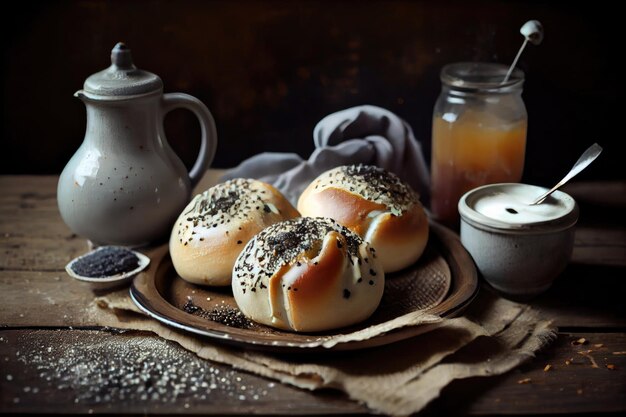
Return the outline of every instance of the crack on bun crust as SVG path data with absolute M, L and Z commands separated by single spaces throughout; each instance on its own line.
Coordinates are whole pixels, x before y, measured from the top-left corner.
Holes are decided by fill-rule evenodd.
M 329 232 L 333 231 L 337 232 L 344 238 L 347 245 L 346 252 L 352 258 L 360 258 L 359 249 L 362 245 L 366 244 L 361 237 L 331 219 L 302 217 L 272 225 L 265 229 L 252 239 L 244 249 L 241 254 L 233 272 L 242 285 L 252 288 L 266 289 L 267 284 L 262 284 L 264 277 L 272 276 L 283 266 L 311 260 L 319 253 L 320 243 Z
M 395 174 L 375 166 L 360 164 L 333 168 L 319 175 L 300 195 L 297 206 L 303 216 L 322 216 L 329 217 L 344 225 L 370 243 L 380 254 L 381 263 L 386 272 L 395 272 L 412 264 L 419 259 L 427 243 L 429 232 L 428 218 L 416 192 Z
M 239 256 L 233 269 L 232 288 L 235 299 L 241 311 L 252 320 L 281 329 L 299 331 L 319 331 L 342 327 L 364 320 L 372 314 L 379 305 L 384 289 L 385 276 L 374 249 L 358 235 L 330 218 L 301 217 L 275 224 L 263 230 L 250 240 Z

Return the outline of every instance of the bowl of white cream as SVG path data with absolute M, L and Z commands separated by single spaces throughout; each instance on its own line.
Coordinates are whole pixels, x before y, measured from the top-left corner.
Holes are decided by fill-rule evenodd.
M 481 274 L 490 285 L 500 292 L 515 296 L 531 296 L 536 295 L 548 289 L 556 277 L 561 274 L 570 261 L 574 242 L 574 233 L 579 211 L 575 200 L 564 192 L 556 191 L 541 204 L 537 205 L 530 204 L 535 198 L 545 192 L 546 188 L 521 183 L 503 183 L 487 185 L 473 189 L 463 195 L 459 202 L 458 207 L 461 219 L 460 231 L 461 241 L 473 258 Z

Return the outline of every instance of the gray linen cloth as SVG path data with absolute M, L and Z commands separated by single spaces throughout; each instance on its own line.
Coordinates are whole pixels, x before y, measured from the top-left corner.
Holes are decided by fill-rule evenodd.
M 300 195 L 310 182 L 325 171 L 341 165 L 347 165 L 360 163 L 378 166 L 394 173 L 409 184 L 420 194 L 423 203 L 428 198 L 429 188 L 429 174 L 420 144 L 416 139 L 410 126 L 402 119 L 388 110 L 370 105 L 363 105 L 343 110 L 326 116 L 315 126 L 313 134 L 315 149 L 308 160 L 303 160 L 298 154 L 267 152 L 256 155 L 244 161 L 237 167 L 224 174 L 223 180 L 235 178 L 254 178 L 271 184 L 278 188 L 295 206 Z

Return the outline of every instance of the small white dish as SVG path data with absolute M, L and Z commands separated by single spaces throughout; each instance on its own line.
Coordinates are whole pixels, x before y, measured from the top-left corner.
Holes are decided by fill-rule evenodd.
M 461 218 L 460 234 L 462 243 L 471 255 L 484 279 L 499 292 L 514 296 L 534 296 L 548 289 L 554 280 L 565 268 L 570 261 L 573 248 L 575 226 L 578 219 L 579 209 L 574 199 L 564 192 L 556 191 L 541 204 L 529 205 L 535 198 L 545 192 L 545 188 L 531 185 L 514 183 L 484 185 L 469 191 L 460 199 L 458 207 Z
M 147 267 L 150 262 L 150 258 L 139 252 L 126 248 L 122 248 L 133 253 L 138 259 L 138 266 L 133 270 L 109 276 L 99 277 L 90 277 L 81 275 L 75 272 L 72 267 L 77 262 L 97 252 L 112 247 L 110 246 L 103 246 L 89 252 L 74 259 L 67 264 L 65 268 L 66 272 L 72 277 L 80 281 L 88 283 L 93 290 L 100 291 L 114 289 L 129 284 L 133 277 Z

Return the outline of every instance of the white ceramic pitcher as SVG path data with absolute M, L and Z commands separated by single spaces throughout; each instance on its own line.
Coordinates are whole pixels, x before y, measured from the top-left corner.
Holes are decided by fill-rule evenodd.
M 97 244 L 111 244 L 131 246 L 141 246 L 165 237 L 170 231 L 175 220 L 189 200 L 192 186 L 196 184 L 212 162 L 217 144 L 217 135 L 213 117 L 205 105 L 193 96 L 180 93 L 163 94 L 163 82 L 157 75 L 137 69 L 133 64 L 130 50 L 122 43 L 118 43 L 112 50 L 110 67 L 89 77 L 85 82 L 83 89 L 74 94 L 86 104 L 87 123 L 84 141 L 62 172 L 58 185 L 58 205 L 63 220 L 76 233 Z M 182 162 L 169 146 L 164 133 L 163 124 L 164 115 L 176 108 L 184 108 L 193 112 L 201 123 L 201 147 L 196 161 L 189 173 Z

